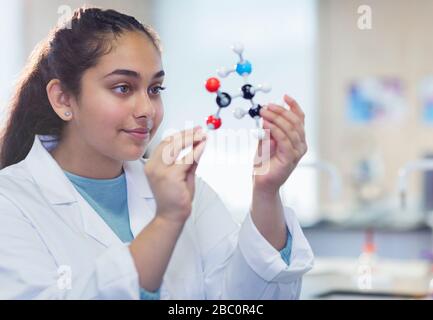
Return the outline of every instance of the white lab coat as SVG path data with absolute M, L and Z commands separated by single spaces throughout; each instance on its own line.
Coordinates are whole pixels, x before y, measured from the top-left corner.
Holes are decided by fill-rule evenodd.
M 127 244 L 122 243 L 110 228 L 76 190 L 47 150 L 49 146 L 37 136 L 30 152 L 24 161 L 0 171 L 0 299 L 139 299 L 139 285 L 138 274 Z M 236 224 L 218 196 L 202 179 L 197 178 L 192 212 L 177 242 L 161 286 L 161 299 L 296 299 L 300 295 L 302 275 L 313 267 L 313 254 L 293 213 L 289 208 L 285 208 L 285 218 L 293 239 L 290 266 L 283 261 L 278 251 L 273 248 L 257 230 L 249 214 L 241 226 Z M 131 230 L 135 237 L 155 216 L 155 201 L 143 170 L 144 159 L 125 163 L 124 169 L 126 176 Z

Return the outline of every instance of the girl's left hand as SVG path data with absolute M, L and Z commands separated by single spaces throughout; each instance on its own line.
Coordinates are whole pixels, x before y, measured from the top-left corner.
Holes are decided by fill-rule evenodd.
M 284 100 L 290 108 L 290 110 L 278 105 L 270 104 L 266 107 L 261 109 L 261 115 L 263 119 L 263 128 L 266 132 L 265 138 L 259 141 L 254 164 L 254 190 L 266 193 L 273 194 L 278 193 L 279 189 L 286 181 L 297 165 L 300 159 L 304 156 L 307 151 L 307 147 L 304 128 L 305 115 L 296 101 L 285 94 Z

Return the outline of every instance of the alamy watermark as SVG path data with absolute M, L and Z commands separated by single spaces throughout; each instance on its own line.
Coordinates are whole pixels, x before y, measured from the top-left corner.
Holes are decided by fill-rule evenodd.
M 361 30 L 371 30 L 373 26 L 373 17 L 372 10 L 371 6 L 367 5 L 361 5 L 360 7 L 359 5 L 357 12 L 359 16 L 357 23 L 357 27 Z
M 57 282 L 57 286 L 59 290 L 71 290 L 72 288 L 72 269 L 70 266 L 66 265 L 62 265 L 58 268 L 57 273 L 58 277 Z
M 243 128 L 237 129 L 230 129 L 220 128 L 212 137 L 207 140 L 205 149 L 212 149 L 213 156 L 201 160 L 202 150 L 197 151 L 191 147 L 194 137 L 192 134 L 186 134 L 182 136 L 182 132 L 172 129 L 165 130 L 163 136 L 166 136 L 165 141 L 167 142 L 162 151 L 162 160 L 166 165 L 179 164 L 192 164 L 198 160 L 207 164 L 216 165 L 243 165 L 251 163 L 251 158 L 253 154 L 254 175 L 263 175 L 269 172 L 270 148 L 269 129 L 264 131 L 268 131 L 265 138 L 260 143 L 260 148 L 258 148 L 259 144 L 256 133 L 256 129 L 247 129 Z M 195 141 L 200 141 L 200 136 L 207 134 L 209 137 L 210 132 L 204 129 L 202 133 L 195 133 Z M 179 150 L 184 149 L 181 153 L 175 153 L 174 150 Z M 189 128 L 191 123 L 187 122 L 185 127 Z M 182 148 L 183 145 L 188 145 L 188 148 Z M 193 129 L 184 129 L 188 131 Z
M 73 10 L 71 6 L 66 5 L 62 5 L 58 7 L 57 13 L 59 16 L 57 23 L 57 26 L 60 28 L 72 29 L 72 25 L 71 20 L 73 12 Z

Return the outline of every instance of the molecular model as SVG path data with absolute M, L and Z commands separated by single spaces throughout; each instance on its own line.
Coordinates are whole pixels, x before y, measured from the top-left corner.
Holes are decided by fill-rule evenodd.
M 252 107 L 248 110 L 239 107 L 235 109 L 234 114 L 235 118 L 242 119 L 245 115 L 249 114 L 256 122 L 257 133 L 256 136 L 261 141 L 265 136 L 264 131 L 260 126 L 260 112 L 262 106 L 254 102 L 254 98 L 257 92 L 269 93 L 272 88 L 268 85 L 259 85 L 255 87 L 248 82 L 248 78 L 252 71 L 252 64 L 243 58 L 244 47 L 240 44 L 236 44 L 231 48 L 239 57 L 239 62 L 232 69 L 224 68 L 219 69 L 218 74 L 221 78 L 225 78 L 232 73 L 236 72 L 239 76 L 243 77 L 245 83 L 237 94 L 231 95 L 229 93 L 220 91 L 221 84 L 219 79 L 215 77 L 209 78 L 206 82 L 206 88 L 209 92 L 217 94 L 216 102 L 218 106 L 217 114 L 209 116 L 206 123 L 209 130 L 216 130 L 220 128 L 222 124 L 220 113 L 223 108 L 227 108 L 235 98 L 242 98 L 250 101 Z

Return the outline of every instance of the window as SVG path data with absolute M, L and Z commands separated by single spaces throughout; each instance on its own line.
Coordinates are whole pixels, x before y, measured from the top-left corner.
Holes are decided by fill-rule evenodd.
M 233 43 L 242 42 L 245 46 L 245 58 L 252 62 L 254 70 L 250 79 L 253 84 L 268 82 L 274 87 L 270 94 L 259 94 L 256 99 L 257 103 L 276 102 L 282 103 L 283 94 L 288 93 L 294 96 L 300 103 L 307 115 L 307 124 L 309 152 L 304 161 L 315 161 L 317 153 L 315 115 L 316 51 L 316 0 L 233 1 L 223 0 L 216 2 L 198 0 L 176 1 L 163 0 L 154 2 L 154 23 L 161 36 L 164 51 L 163 58 L 167 75 L 167 83 L 168 90 L 165 96 L 165 117 L 162 130 L 169 129 L 181 130 L 196 125 L 205 125 L 205 119 L 217 111 L 214 97 L 204 89 L 204 82 L 211 76 L 216 76 L 216 69 L 222 66 L 231 66 L 237 63 L 237 56 L 229 49 Z M 198 172 L 222 197 L 233 213 L 241 219 L 248 210 L 252 192 L 251 171 L 255 148 L 240 145 L 237 149 L 217 151 L 213 143 L 218 134 L 213 132 Z M 281 191 L 285 203 L 297 210 L 301 221 L 311 220 L 317 212 L 318 201 L 317 180 L 317 172 L 306 169 L 299 168 Z M 222 110 L 223 125 L 225 129 L 254 128 L 254 122 L 250 117 L 237 121 L 231 113 L 239 104 L 248 107 L 248 101 L 236 100 L 229 108 Z M 236 92 L 243 82 L 236 74 L 222 80 L 222 87 L 229 92 Z M 215 160 L 218 156 L 227 161 L 231 159 L 251 159 L 244 163 L 215 165 Z

